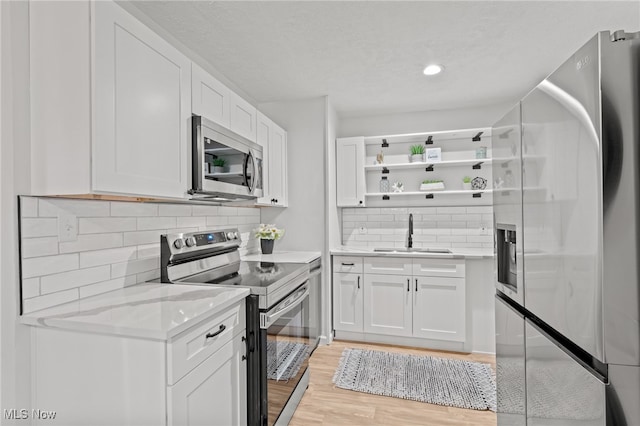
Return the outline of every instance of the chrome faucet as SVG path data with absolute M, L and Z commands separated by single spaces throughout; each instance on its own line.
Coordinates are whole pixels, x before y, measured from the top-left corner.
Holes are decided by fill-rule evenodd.
M 413 238 L 412 240 L 413 230 L 413 215 L 411 214 L 409 214 L 409 226 L 408 235 L 407 248 L 412 248 L 413 244 Z

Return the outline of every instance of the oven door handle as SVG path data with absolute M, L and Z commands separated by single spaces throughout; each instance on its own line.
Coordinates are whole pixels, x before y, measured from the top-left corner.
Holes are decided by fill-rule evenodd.
M 308 281 L 294 293 L 274 307 L 269 312 L 260 314 L 261 329 L 267 329 L 279 318 L 286 313 L 294 309 L 298 304 L 301 301 L 309 295 L 309 284 Z

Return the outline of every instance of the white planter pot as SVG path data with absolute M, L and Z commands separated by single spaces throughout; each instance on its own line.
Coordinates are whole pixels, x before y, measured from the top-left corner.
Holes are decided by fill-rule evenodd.
M 424 155 L 422 154 L 413 154 L 415 155 L 410 155 L 410 162 L 422 162 L 424 158 Z
M 462 188 L 464 190 L 470 190 L 472 189 L 471 184 L 471 182 L 466 183 L 464 182 L 463 181 Z
M 438 182 L 436 183 L 432 183 L 424 184 L 424 183 L 420 185 L 420 190 L 423 191 L 433 191 L 444 190 L 445 188 L 444 183 L 442 182 Z
M 224 167 L 222 166 L 213 166 L 213 173 L 223 173 L 224 171 Z

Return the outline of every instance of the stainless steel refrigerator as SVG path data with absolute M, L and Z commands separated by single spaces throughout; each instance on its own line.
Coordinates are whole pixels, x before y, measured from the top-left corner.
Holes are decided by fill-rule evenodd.
M 640 425 L 640 33 L 619 33 L 600 32 L 528 94 L 493 127 L 493 151 L 496 308 L 496 346 L 499 425 Z

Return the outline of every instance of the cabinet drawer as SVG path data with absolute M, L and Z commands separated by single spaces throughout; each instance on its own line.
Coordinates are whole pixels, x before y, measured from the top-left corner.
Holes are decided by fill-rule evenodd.
M 172 385 L 228 342 L 237 334 L 244 331 L 246 326 L 245 309 L 245 302 L 243 301 L 216 315 L 211 319 L 189 331 L 174 341 L 167 345 L 168 371 L 168 384 Z
M 337 257 L 334 256 L 333 261 L 333 272 L 340 273 L 363 273 L 363 261 L 362 257 L 341 256 Z
M 379 257 L 367 257 L 364 263 L 364 273 L 383 274 L 387 274 L 412 275 L 412 263 L 411 258 L 401 258 Z
M 451 277 L 465 277 L 465 260 L 449 259 L 419 259 L 413 258 L 413 275 L 416 276 Z

